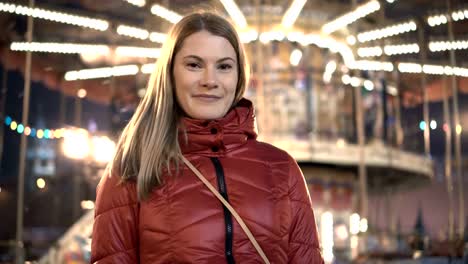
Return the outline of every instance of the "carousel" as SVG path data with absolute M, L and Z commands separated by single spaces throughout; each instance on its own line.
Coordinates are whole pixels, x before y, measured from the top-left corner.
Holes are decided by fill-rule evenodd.
M 23 35 L 10 31 L 0 50 L 3 68 L 22 71 L 26 81 L 42 82 L 47 88 L 57 91 L 64 97 L 73 98 L 76 124 L 65 124 L 49 133 L 64 144 L 67 137 L 76 143 L 79 137 L 106 136 L 106 145 L 111 149 L 118 133 L 145 93 L 145 87 L 169 28 L 185 14 L 194 10 L 216 10 L 234 23 L 245 46 L 251 66 L 252 76 L 245 96 L 254 102 L 260 140 L 270 143 L 289 152 L 298 162 L 304 174 L 312 199 L 324 257 L 327 264 L 337 260 L 351 260 L 367 250 L 373 224 L 369 217 L 369 196 L 381 194 L 391 195 L 401 191 L 418 188 L 432 182 L 435 173 L 430 147 L 430 131 L 434 127 L 427 104 L 452 97 L 454 108 L 445 117 L 444 131 L 459 143 L 461 131 L 456 94 L 468 91 L 468 69 L 458 66 L 453 52 L 468 48 L 468 42 L 459 40 L 458 34 L 463 34 L 463 20 L 468 19 L 468 11 L 457 4 L 424 0 L 406 1 L 387 0 L 353 1 L 260 0 L 252 1 L 138 0 L 74 1 L 58 0 L 36 1 L 0 1 L 0 20 L 6 23 L 24 23 Z M 77 191 L 74 206 L 75 223 L 42 258 L 40 263 L 88 263 L 93 217 L 93 203 L 82 199 Z M 112 131 L 93 131 L 79 126 L 82 117 L 75 112 L 82 110 L 84 100 L 112 108 Z M 107 159 L 84 154 L 78 157 L 87 169 L 83 181 L 95 187 Z M 449 171 L 445 177 L 461 180 L 460 149 L 454 144 L 454 171 Z M 397 217 L 390 210 L 386 210 L 390 231 L 396 234 Z M 27 116 L 22 124 L 19 117 L 10 117 L 9 125 L 28 127 Z M 410 108 L 421 109 L 415 116 L 406 116 L 401 113 Z M 39 137 L 29 131 L 28 137 Z M 65 102 L 60 109 L 67 111 Z M 456 230 L 452 218 L 451 229 Z

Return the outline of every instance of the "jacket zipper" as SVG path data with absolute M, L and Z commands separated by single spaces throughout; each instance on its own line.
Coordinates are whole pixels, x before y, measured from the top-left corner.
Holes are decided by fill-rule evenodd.
M 225 224 L 226 239 L 225 244 L 225 253 L 227 260 L 227 264 L 233 264 L 235 263 L 233 255 L 232 247 L 233 241 L 233 230 L 232 217 L 230 211 L 223 205 Z M 227 192 L 224 173 L 223 168 L 218 158 L 212 157 L 211 160 L 214 165 L 216 171 L 218 187 L 220 193 L 225 200 L 229 202 Z

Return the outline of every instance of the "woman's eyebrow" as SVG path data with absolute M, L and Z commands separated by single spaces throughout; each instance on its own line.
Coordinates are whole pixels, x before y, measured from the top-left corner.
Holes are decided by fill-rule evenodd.
M 204 61 L 203 58 L 200 57 L 196 55 L 188 55 L 183 58 L 185 59 L 193 59 L 201 61 Z M 233 62 L 237 61 L 231 57 L 224 57 L 219 59 L 218 58 L 217 63 L 227 60 L 232 60 Z
M 195 55 L 188 55 L 183 58 L 184 59 L 194 59 L 202 61 L 204 60 L 200 57 Z
M 234 63 L 235 61 L 236 60 L 231 57 L 225 57 L 217 60 L 218 63 L 226 60 L 232 60 Z

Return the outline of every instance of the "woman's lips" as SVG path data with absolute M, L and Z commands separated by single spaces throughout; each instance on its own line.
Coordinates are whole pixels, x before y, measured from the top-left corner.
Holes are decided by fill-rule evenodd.
M 213 102 L 218 100 L 222 98 L 219 96 L 213 95 L 201 94 L 197 94 L 199 95 L 194 95 L 193 98 L 203 101 L 208 102 Z

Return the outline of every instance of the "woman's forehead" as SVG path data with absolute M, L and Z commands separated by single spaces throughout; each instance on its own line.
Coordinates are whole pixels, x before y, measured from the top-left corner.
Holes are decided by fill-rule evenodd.
M 236 52 L 234 48 L 228 40 L 224 37 L 212 34 L 210 32 L 203 30 L 190 35 L 183 41 L 182 46 L 180 50 L 177 55 L 184 57 L 189 56 L 195 56 L 199 57 L 203 59 L 216 59 L 227 57 L 236 58 Z

